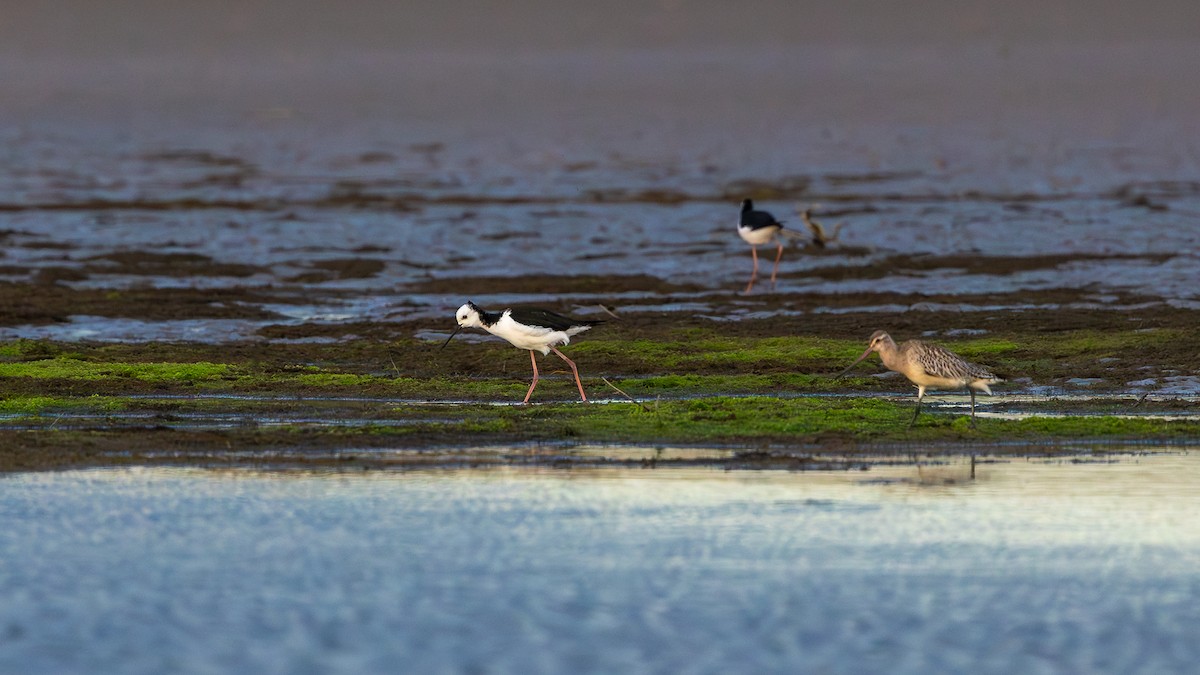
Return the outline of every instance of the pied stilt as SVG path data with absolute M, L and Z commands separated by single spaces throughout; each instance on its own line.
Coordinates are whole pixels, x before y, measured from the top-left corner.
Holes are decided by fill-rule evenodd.
M 599 320 L 579 320 L 543 309 L 531 308 L 508 308 L 500 312 L 488 312 L 469 301 L 458 309 L 456 316 L 458 326 L 442 346 L 443 349 L 462 328 L 477 327 L 504 339 L 520 349 L 529 350 L 533 369 L 533 380 L 522 403 L 528 403 L 539 379 L 535 351 L 546 355 L 552 351 L 569 365 L 574 375 L 582 401 L 587 401 L 575 363 L 558 350 L 557 346 L 568 344 L 571 337 L 603 322 Z
M 757 246 L 773 242 L 777 243 L 777 252 L 771 276 L 772 288 L 775 284 L 777 272 L 784 245 L 778 236 L 801 237 L 798 233 L 785 229 L 782 223 L 767 211 L 755 210 L 751 199 L 743 199 L 738 225 L 738 235 L 752 246 L 753 271 L 744 293 L 750 293 L 758 274 L 758 265 Z

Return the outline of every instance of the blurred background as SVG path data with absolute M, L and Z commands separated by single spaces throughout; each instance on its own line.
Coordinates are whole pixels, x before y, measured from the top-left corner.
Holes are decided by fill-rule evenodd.
M 290 167 L 321 168 L 321 163 L 357 151 L 392 152 L 418 170 L 424 158 L 405 157 L 411 144 L 444 144 L 444 160 L 487 180 L 514 164 L 548 172 L 576 162 L 607 163 L 616 154 L 656 168 L 752 175 L 871 169 L 941 171 L 971 187 L 1004 185 L 1011 189 L 1049 189 L 1061 184 L 1100 185 L 1150 172 L 1161 178 L 1200 174 L 1197 136 L 1200 105 L 1200 6 L 1193 2 L 923 0 L 918 2 L 820 1 L 727 3 L 708 0 L 597 3 L 369 1 L 334 4 L 314 0 L 178 3 L 8 0 L 0 11 L 0 111 L 11 165 L 23 142 L 53 135 L 91 150 L 196 147 L 227 151 L 238 143 Z M 83 153 L 84 148 L 64 147 L 51 154 Z

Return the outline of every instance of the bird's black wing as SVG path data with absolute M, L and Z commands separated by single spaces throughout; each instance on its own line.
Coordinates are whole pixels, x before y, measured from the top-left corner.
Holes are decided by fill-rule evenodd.
M 741 225 L 748 227 L 754 230 L 770 227 L 780 227 L 783 225 L 773 215 L 764 211 L 755 210 L 742 213 L 739 221 Z
M 600 320 L 586 320 L 576 319 L 544 309 L 524 307 L 518 307 L 509 309 L 511 318 L 515 321 L 522 324 L 547 328 L 559 331 L 563 331 L 573 327 L 593 326 L 604 322 Z

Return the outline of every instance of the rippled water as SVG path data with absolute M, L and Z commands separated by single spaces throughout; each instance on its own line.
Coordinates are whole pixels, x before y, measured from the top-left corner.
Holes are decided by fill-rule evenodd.
M 445 472 L 363 475 L 124 470 L 16 475 L 0 480 L 0 672 L 661 672 L 1193 672 L 1200 655 L 1194 629 L 1200 616 L 1199 459 L 1191 453 L 1076 461 L 1019 460 L 979 465 L 973 482 L 964 463 L 874 468 L 869 471 L 749 474 L 708 471 Z

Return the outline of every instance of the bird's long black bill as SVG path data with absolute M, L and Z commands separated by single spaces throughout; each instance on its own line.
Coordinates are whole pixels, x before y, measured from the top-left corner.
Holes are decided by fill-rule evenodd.
M 455 329 L 447 339 L 441 346 L 439 349 L 439 351 L 445 348 L 457 333 L 461 330 L 461 326 L 455 327 Z
M 848 373 L 856 366 L 865 359 L 872 353 L 872 349 L 867 349 L 864 353 L 849 366 L 832 379 L 839 379 Z

